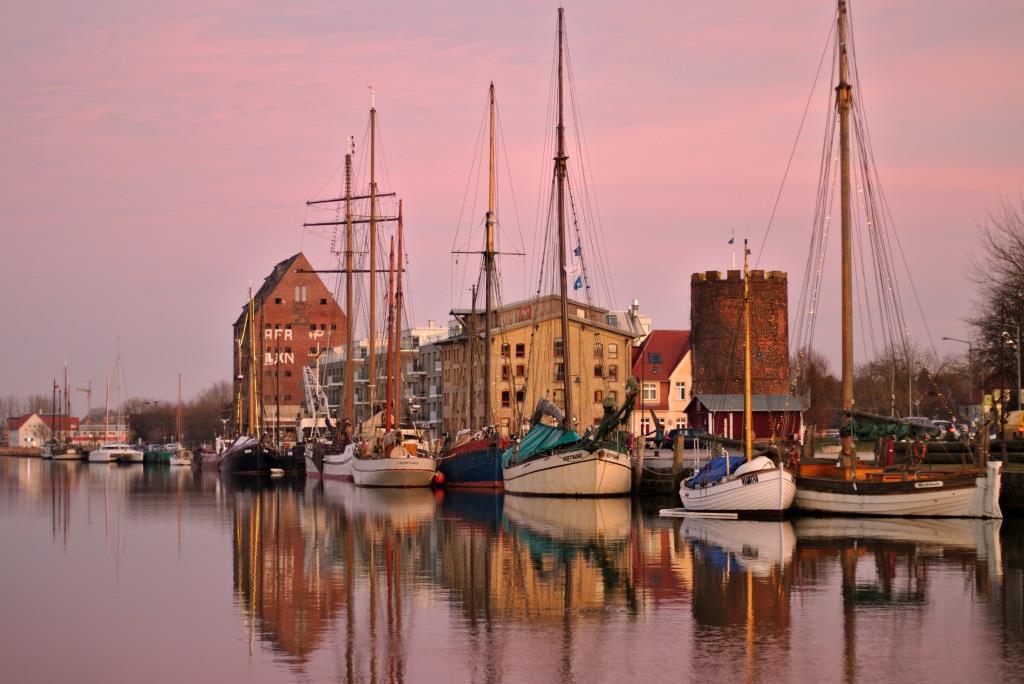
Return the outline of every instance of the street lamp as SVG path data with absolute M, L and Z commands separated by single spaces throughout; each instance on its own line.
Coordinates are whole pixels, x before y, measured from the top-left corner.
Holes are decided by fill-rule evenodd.
M 970 341 L 949 337 L 942 337 L 942 341 L 951 341 L 966 344 L 968 348 L 968 381 L 969 385 L 968 392 L 968 421 L 974 420 L 971 415 L 972 412 L 970 408 L 973 404 L 973 346 Z
M 1003 342 L 1006 346 L 1015 347 L 1017 351 L 1017 391 L 1016 398 L 1014 403 L 1018 411 L 1022 408 L 1020 404 L 1022 387 L 1021 384 L 1021 333 L 1019 324 L 1006 323 L 1007 326 L 1013 328 L 1016 332 L 1016 339 L 1012 338 L 1009 332 L 1003 331 L 1001 334 Z

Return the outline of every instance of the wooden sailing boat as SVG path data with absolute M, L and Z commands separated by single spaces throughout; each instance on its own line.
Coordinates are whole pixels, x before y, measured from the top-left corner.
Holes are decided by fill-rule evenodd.
M 502 453 L 509 447 L 509 440 L 499 434 L 493 423 L 491 382 L 492 370 L 494 313 L 495 237 L 496 216 L 495 211 L 495 146 L 496 138 L 495 117 L 496 111 L 494 82 L 489 85 L 488 98 L 489 142 L 488 206 L 485 218 L 485 244 L 482 256 L 485 284 L 484 343 L 483 347 L 484 409 L 483 417 L 484 425 L 480 430 L 475 430 L 472 420 L 463 440 L 457 441 L 440 459 L 438 468 L 447 486 L 501 488 L 503 484 L 501 461 Z M 471 387 L 469 394 L 471 407 L 474 401 L 474 393 Z M 469 380 L 471 385 L 474 375 L 471 367 Z M 475 297 L 472 323 L 475 325 Z
M 999 502 L 1001 462 L 980 463 L 968 466 L 923 470 L 908 466 L 900 468 L 867 467 L 859 465 L 854 442 L 856 423 L 876 419 L 854 411 L 853 380 L 854 365 L 853 342 L 853 258 L 850 123 L 853 101 L 847 40 L 848 20 L 846 0 L 838 0 L 837 31 L 839 68 L 835 102 L 839 118 L 841 193 L 842 362 L 842 409 L 846 417 L 838 462 L 802 462 L 799 467 L 795 505 L 801 509 L 817 512 L 864 515 L 903 516 L 1002 517 Z
M 573 415 L 572 393 L 569 381 L 572 365 L 569 329 L 568 289 L 566 259 L 566 190 L 567 160 L 563 119 L 564 21 L 564 9 L 558 8 L 558 35 L 556 152 L 554 170 L 557 199 L 560 307 L 562 350 L 566 388 L 564 392 L 564 409 L 557 427 L 540 422 L 539 416 L 521 441 L 502 455 L 503 486 L 508 493 L 574 496 L 601 496 L 630 494 L 632 482 L 632 465 L 626 446 L 610 438 L 631 413 L 636 391 L 635 383 L 630 384 L 623 404 L 617 410 L 609 405 L 600 424 L 584 438 L 573 430 Z
M 749 250 L 744 240 L 743 297 L 744 396 L 743 458 L 725 456 L 715 457 L 691 478 L 681 482 L 680 498 L 686 510 L 706 512 L 734 512 L 741 515 L 781 515 L 792 506 L 796 489 L 794 475 L 782 465 L 763 455 L 753 457 L 753 421 L 751 401 L 751 350 L 750 331 Z
M 253 474 L 266 473 L 275 468 L 280 468 L 285 464 L 275 449 L 266 442 L 262 433 L 262 407 L 257 366 L 258 350 L 256 343 L 257 331 L 255 316 L 255 307 L 250 286 L 249 299 L 243 333 L 237 343 L 240 349 L 248 347 L 245 369 L 238 368 L 244 384 L 246 395 L 245 401 L 241 402 L 241 384 L 238 397 L 239 434 L 235 440 L 221 455 L 217 464 L 219 471 L 240 474 Z M 239 363 L 241 367 L 243 355 L 239 354 Z
M 401 387 L 400 372 L 402 273 L 404 269 L 402 205 L 399 201 L 398 226 L 398 250 L 397 283 L 394 282 L 395 269 L 393 244 L 390 271 L 387 354 L 385 405 L 380 413 L 382 424 L 378 427 L 375 400 L 376 388 L 376 252 L 377 248 L 376 109 L 372 103 L 370 114 L 370 201 L 369 241 L 370 262 L 368 366 L 369 370 L 369 398 L 371 410 L 370 432 L 356 449 L 351 464 L 352 478 L 358 486 L 395 487 L 429 486 L 435 480 L 436 462 L 422 445 L 417 430 L 403 430 L 401 426 Z

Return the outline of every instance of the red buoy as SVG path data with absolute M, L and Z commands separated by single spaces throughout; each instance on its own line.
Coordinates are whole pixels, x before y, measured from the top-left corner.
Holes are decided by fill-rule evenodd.
M 443 485 L 445 481 L 444 473 L 437 471 L 434 475 L 433 480 L 434 484 L 438 486 Z

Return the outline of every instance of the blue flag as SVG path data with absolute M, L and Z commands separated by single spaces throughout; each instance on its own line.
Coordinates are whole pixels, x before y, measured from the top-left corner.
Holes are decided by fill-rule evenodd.
M 577 290 L 582 288 L 583 286 L 583 282 L 582 275 L 576 277 L 576 279 L 574 283 L 574 290 Z
M 581 256 L 581 246 L 577 245 L 574 249 L 573 251 L 573 255 L 578 257 Z

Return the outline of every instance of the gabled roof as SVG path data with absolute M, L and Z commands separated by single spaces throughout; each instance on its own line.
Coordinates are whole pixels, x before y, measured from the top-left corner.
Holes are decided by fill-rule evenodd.
M 743 394 L 698 394 L 693 396 L 686 409 L 687 413 L 694 409 L 696 404 L 700 404 L 707 410 L 711 412 L 734 412 L 743 411 Z M 774 395 L 756 394 L 751 397 L 752 412 L 772 412 L 776 413 L 805 411 L 806 407 L 799 398 L 788 395 Z
M 20 416 L 8 418 L 7 423 L 7 430 L 18 430 L 36 414 L 31 413 Z
M 633 378 L 642 378 L 646 381 L 667 381 L 690 349 L 690 330 L 653 330 L 634 351 L 632 372 Z
M 258 309 L 266 297 L 276 288 L 285 274 L 299 266 L 303 268 L 311 268 L 311 264 L 301 251 L 275 265 L 260 287 L 253 295 L 253 301 Z M 244 320 L 248 305 L 248 300 L 241 307 L 241 312 L 236 320 L 235 325 L 239 325 Z M 301 262 L 296 267 L 296 261 Z

